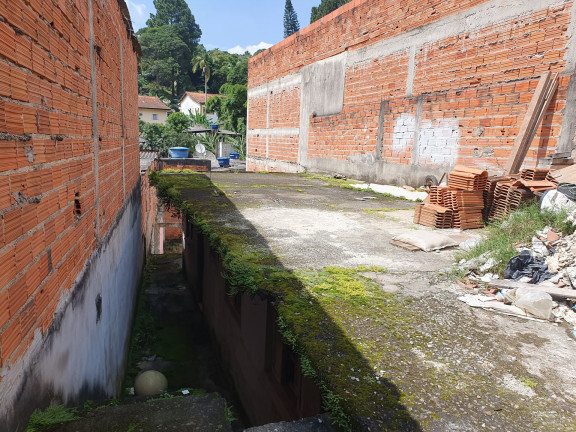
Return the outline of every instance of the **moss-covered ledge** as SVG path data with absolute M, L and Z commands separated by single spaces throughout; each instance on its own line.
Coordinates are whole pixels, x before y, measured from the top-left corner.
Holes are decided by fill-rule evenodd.
M 466 360 L 470 363 L 480 360 L 473 352 L 475 342 L 467 333 L 453 333 L 453 328 L 459 326 L 458 318 L 446 318 L 451 307 L 433 298 L 424 300 L 384 292 L 376 281 L 387 269 L 368 267 L 346 268 L 328 267 L 318 270 L 289 270 L 282 266 L 278 258 L 255 229 L 248 234 L 245 228 L 225 223 L 222 214 L 239 211 L 228 196 L 228 185 L 213 184 L 205 175 L 168 176 L 151 172 L 151 180 L 164 204 L 181 213 L 208 239 L 211 247 L 222 259 L 224 275 L 231 287 L 231 293 L 257 294 L 270 299 L 278 311 L 278 326 L 285 340 L 299 354 L 303 372 L 314 379 L 323 393 L 323 407 L 330 412 L 334 423 L 344 430 L 418 431 L 430 429 L 441 430 L 443 422 L 459 422 L 465 420 L 464 424 L 481 425 L 486 412 L 474 410 L 470 405 L 482 394 L 482 404 L 497 406 L 517 400 L 519 395 L 496 385 L 492 375 L 460 361 L 463 352 L 470 353 Z M 531 430 L 550 430 L 557 420 L 538 413 L 534 415 L 519 402 L 516 408 L 497 421 L 504 426 L 515 425 L 519 419 Z M 484 350 L 496 350 L 491 341 L 486 340 Z M 549 407 L 550 401 L 538 397 L 538 403 Z M 326 187 L 341 187 L 327 183 Z

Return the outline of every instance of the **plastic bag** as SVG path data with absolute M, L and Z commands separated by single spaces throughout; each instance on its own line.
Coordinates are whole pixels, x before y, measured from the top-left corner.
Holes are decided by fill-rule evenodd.
M 537 258 L 528 250 L 523 250 L 518 256 L 514 257 L 508 262 L 504 275 L 504 279 L 512 279 L 516 281 L 526 276 L 530 277 L 532 279 L 527 283 L 537 284 L 553 277 L 554 275 L 549 272 L 546 262 L 543 258 Z

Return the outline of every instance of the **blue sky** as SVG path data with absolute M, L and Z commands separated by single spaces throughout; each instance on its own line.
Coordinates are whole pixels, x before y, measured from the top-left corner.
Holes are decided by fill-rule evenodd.
M 186 0 L 194 16 L 202 31 L 201 42 L 208 50 L 218 48 L 223 51 L 243 53 L 247 50 L 253 52 L 261 48 L 266 48 L 282 40 L 284 31 L 283 22 L 285 0 L 222 0 L 210 1 Z M 127 0 L 133 24 L 135 31 L 145 26 L 146 21 L 151 13 L 156 13 L 152 0 Z M 309 24 L 311 8 L 320 4 L 320 0 L 291 0 L 297 15 L 301 29 Z

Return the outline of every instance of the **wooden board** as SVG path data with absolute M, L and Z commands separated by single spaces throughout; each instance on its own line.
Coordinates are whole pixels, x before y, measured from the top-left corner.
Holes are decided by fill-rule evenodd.
M 488 283 L 488 286 L 494 288 L 503 289 L 526 288 L 539 291 L 545 292 L 551 295 L 555 299 L 576 298 L 576 290 L 555 287 L 543 285 L 539 285 L 524 283 L 506 279 L 502 280 L 496 279 Z
M 571 166 L 567 167 L 553 171 L 550 174 L 551 177 L 559 183 L 576 183 L 576 164 Z
M 551 74 L 548 70 L 542 76 L 539 82 L 522 123 L 512 151 L 505 168 L 504 174 L 513 174 L 518 172 L 535 135 L 539 124 L 550 101 L 557 87 L 557 74 L 551 79 Z

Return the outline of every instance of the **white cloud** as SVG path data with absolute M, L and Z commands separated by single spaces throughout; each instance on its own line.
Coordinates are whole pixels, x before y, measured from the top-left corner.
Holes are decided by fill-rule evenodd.
M 238 45 L 228 50 L 229 53 L 236 54 L 243 54 L 247 51 L 251 53 L 252 54 L 257 51 L 261 49 L 266 49 L 272 46 L 273 45 L 265 42 L 260 42 L 259 44 L 255 45 L 250 45 L 246 47 L 242 47 Z
M 145 12 L 147 7 L 146 5 L 142 3 L 138 4 L 134 2 L 129 0 L 128 3 L 129 9 L 132 15 L 132 13 L 134 13 L 140 17 L 142 17 L 143 16 Z

